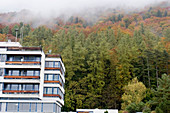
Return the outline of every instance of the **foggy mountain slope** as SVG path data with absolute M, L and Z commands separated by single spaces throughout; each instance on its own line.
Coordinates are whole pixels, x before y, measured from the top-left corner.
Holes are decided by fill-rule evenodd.
M 36 27 L 42 25 L 47 25 L 48 27 L 52 27 L 56 24 L 58 25 L 61 20 L 64 24 L 68 23 L 72 23 L 73 19 L 72 21 L 73 16 L 74 18 L 78 17 L 82 19 L 82 21 L 88 25 L 93 25 L 104 17 L 106 17 L 111 14 L 124 14 L 140 12 L 144 10 L 144 9 L 148 11 L 149 7 L 168 7 L 170 6 L 170 2 L 166 1 L 167 2 L 154 2 L 151 4 L 146 5 L 148 6 L 139 7 L 129 6 L 122 3 L 121 5 L 117 6 L 115 1 L 115 6 L 113 1 L 111 4 L 107 4 L 107 6 L 99 5 L 99 4 L 95 6 L 96 5 L 91 5 L 92 7 L 83 6 L 83 8 L 80 8 L 80 6 L 76 6 L 79 8 L 74 8 L 59 10 L 60 9 L 56 10 L 42 11 L 44 10 L 39 11 L 35 11 L 31 9 L 23 9 L 19 11 L 16 12 L 16 11 L 4 13 L 0 13 L 0 23 L 3 24 L 7 24 L 23 22 L 26 24 L 30 24 L 32 27 Z

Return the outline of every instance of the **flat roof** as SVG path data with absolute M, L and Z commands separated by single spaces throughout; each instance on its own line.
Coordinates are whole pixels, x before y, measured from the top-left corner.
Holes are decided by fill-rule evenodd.
M 42 50 L 42 48 L 40 47 L 8 47 L 7 46 L 8 50 Z
M 59 54 L 46 54 L 46 57 L 51 58 L 61 57 L 61 55 Z
M 0 42 L 0 47 L 22 47 L 20 43 L 18 42 Z

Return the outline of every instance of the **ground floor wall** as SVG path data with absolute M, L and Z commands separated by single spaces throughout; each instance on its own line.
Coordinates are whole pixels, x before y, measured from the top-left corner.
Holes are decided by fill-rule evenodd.
M 0 112 L 21 112 L 19 113 L 24 112 L 22 113 L 27 112 L 43 112 L 47 113 L 45 112 L 52 113 L 61 113 L 61 107 L 59 106 L 55 103 L 38 103 L 34 102 L 36 103 L 32 102 L 0 102 Z

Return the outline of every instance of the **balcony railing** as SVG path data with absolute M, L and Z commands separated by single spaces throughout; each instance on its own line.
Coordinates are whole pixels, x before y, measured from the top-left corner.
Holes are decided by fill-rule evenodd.
M 41 77 L 39 76 L 20 76 L 10 75 L 6 75 L 5 74 L 4 79 L 39 79 Z
M 51 81 L 45 80 L 44 83 L 57 83 L 61 85 L 62 86 L 61 82 L 59 81 Z
M 38 61 L 6 61 L 6 64 L 9 65 L 40 65 L 40 62 Z
M 17 94 L 15 93 L 20 94 L 38 94 L 39 92 L 40 91 L 35 91 L 21 90 L 3 90 L 3 92 L 2 90 L 3 94 Z
M 7 51 L 42 51 L 42 48 L 40 47 L 9 47 L 8 46 Z
M 60 67 L 45 67 L 45 70 L 59 70 L 61 73 L 62 75 L 63 73 Z
M 58 94 L 43 94 L 44 97 L 59 97 L 61 100 L 61 96 Z

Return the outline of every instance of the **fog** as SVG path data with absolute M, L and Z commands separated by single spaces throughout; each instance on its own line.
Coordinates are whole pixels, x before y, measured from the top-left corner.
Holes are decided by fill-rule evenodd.
M 81 16 L 86 19 L 94 15 L 100 15 L 98 14 L 104 12 L 101 12 L 109 8 L 116 9 L 125 9 L 125 11 L 129 11 L 134 10 L 136 11 L 143 8 L 148 5 L 155 4 L 165 1 L 170 1 L 168 0 L 0 0 L 0 13 L 17 12 L 23 11 L 11 19 L 11 22 L 18 22 L 22 21 L 28 23 L 33 20 L 37 20 L 35 21 L 37 25 L 44 23 L 50 19 L 59 17 L 63 16 L 64 18 L 62 19 L 67 19 L 71 16 L 73 15 L 77 15 Z M 95 22 L 99 16 L 97 16 L 93 18 Z M 29 12 L 24 12 L 23 9 L 29 10 Z M 1 19 L 1 23 L 3 22 L 5 23 L 6 21 Z M 83 15 L 87 15 L 88 13 L 88 17 Z
M 142 8 L 147 5 L 154 3 L 157 3 L 163 1 L 169 1 L 167 0 L 0 0 L 0 12 L 8 12 L 19 11 L 23 9 L 26 9 L 31 10 L 37 12 L 43 12 L 47 14 L 53 12 L 59 13 L 65 11 L 75 11 L 82 10 L 85 8 L 102 7 L 104 6 L 109 7 L 125 7 L 123 6 L 138 8 Z

